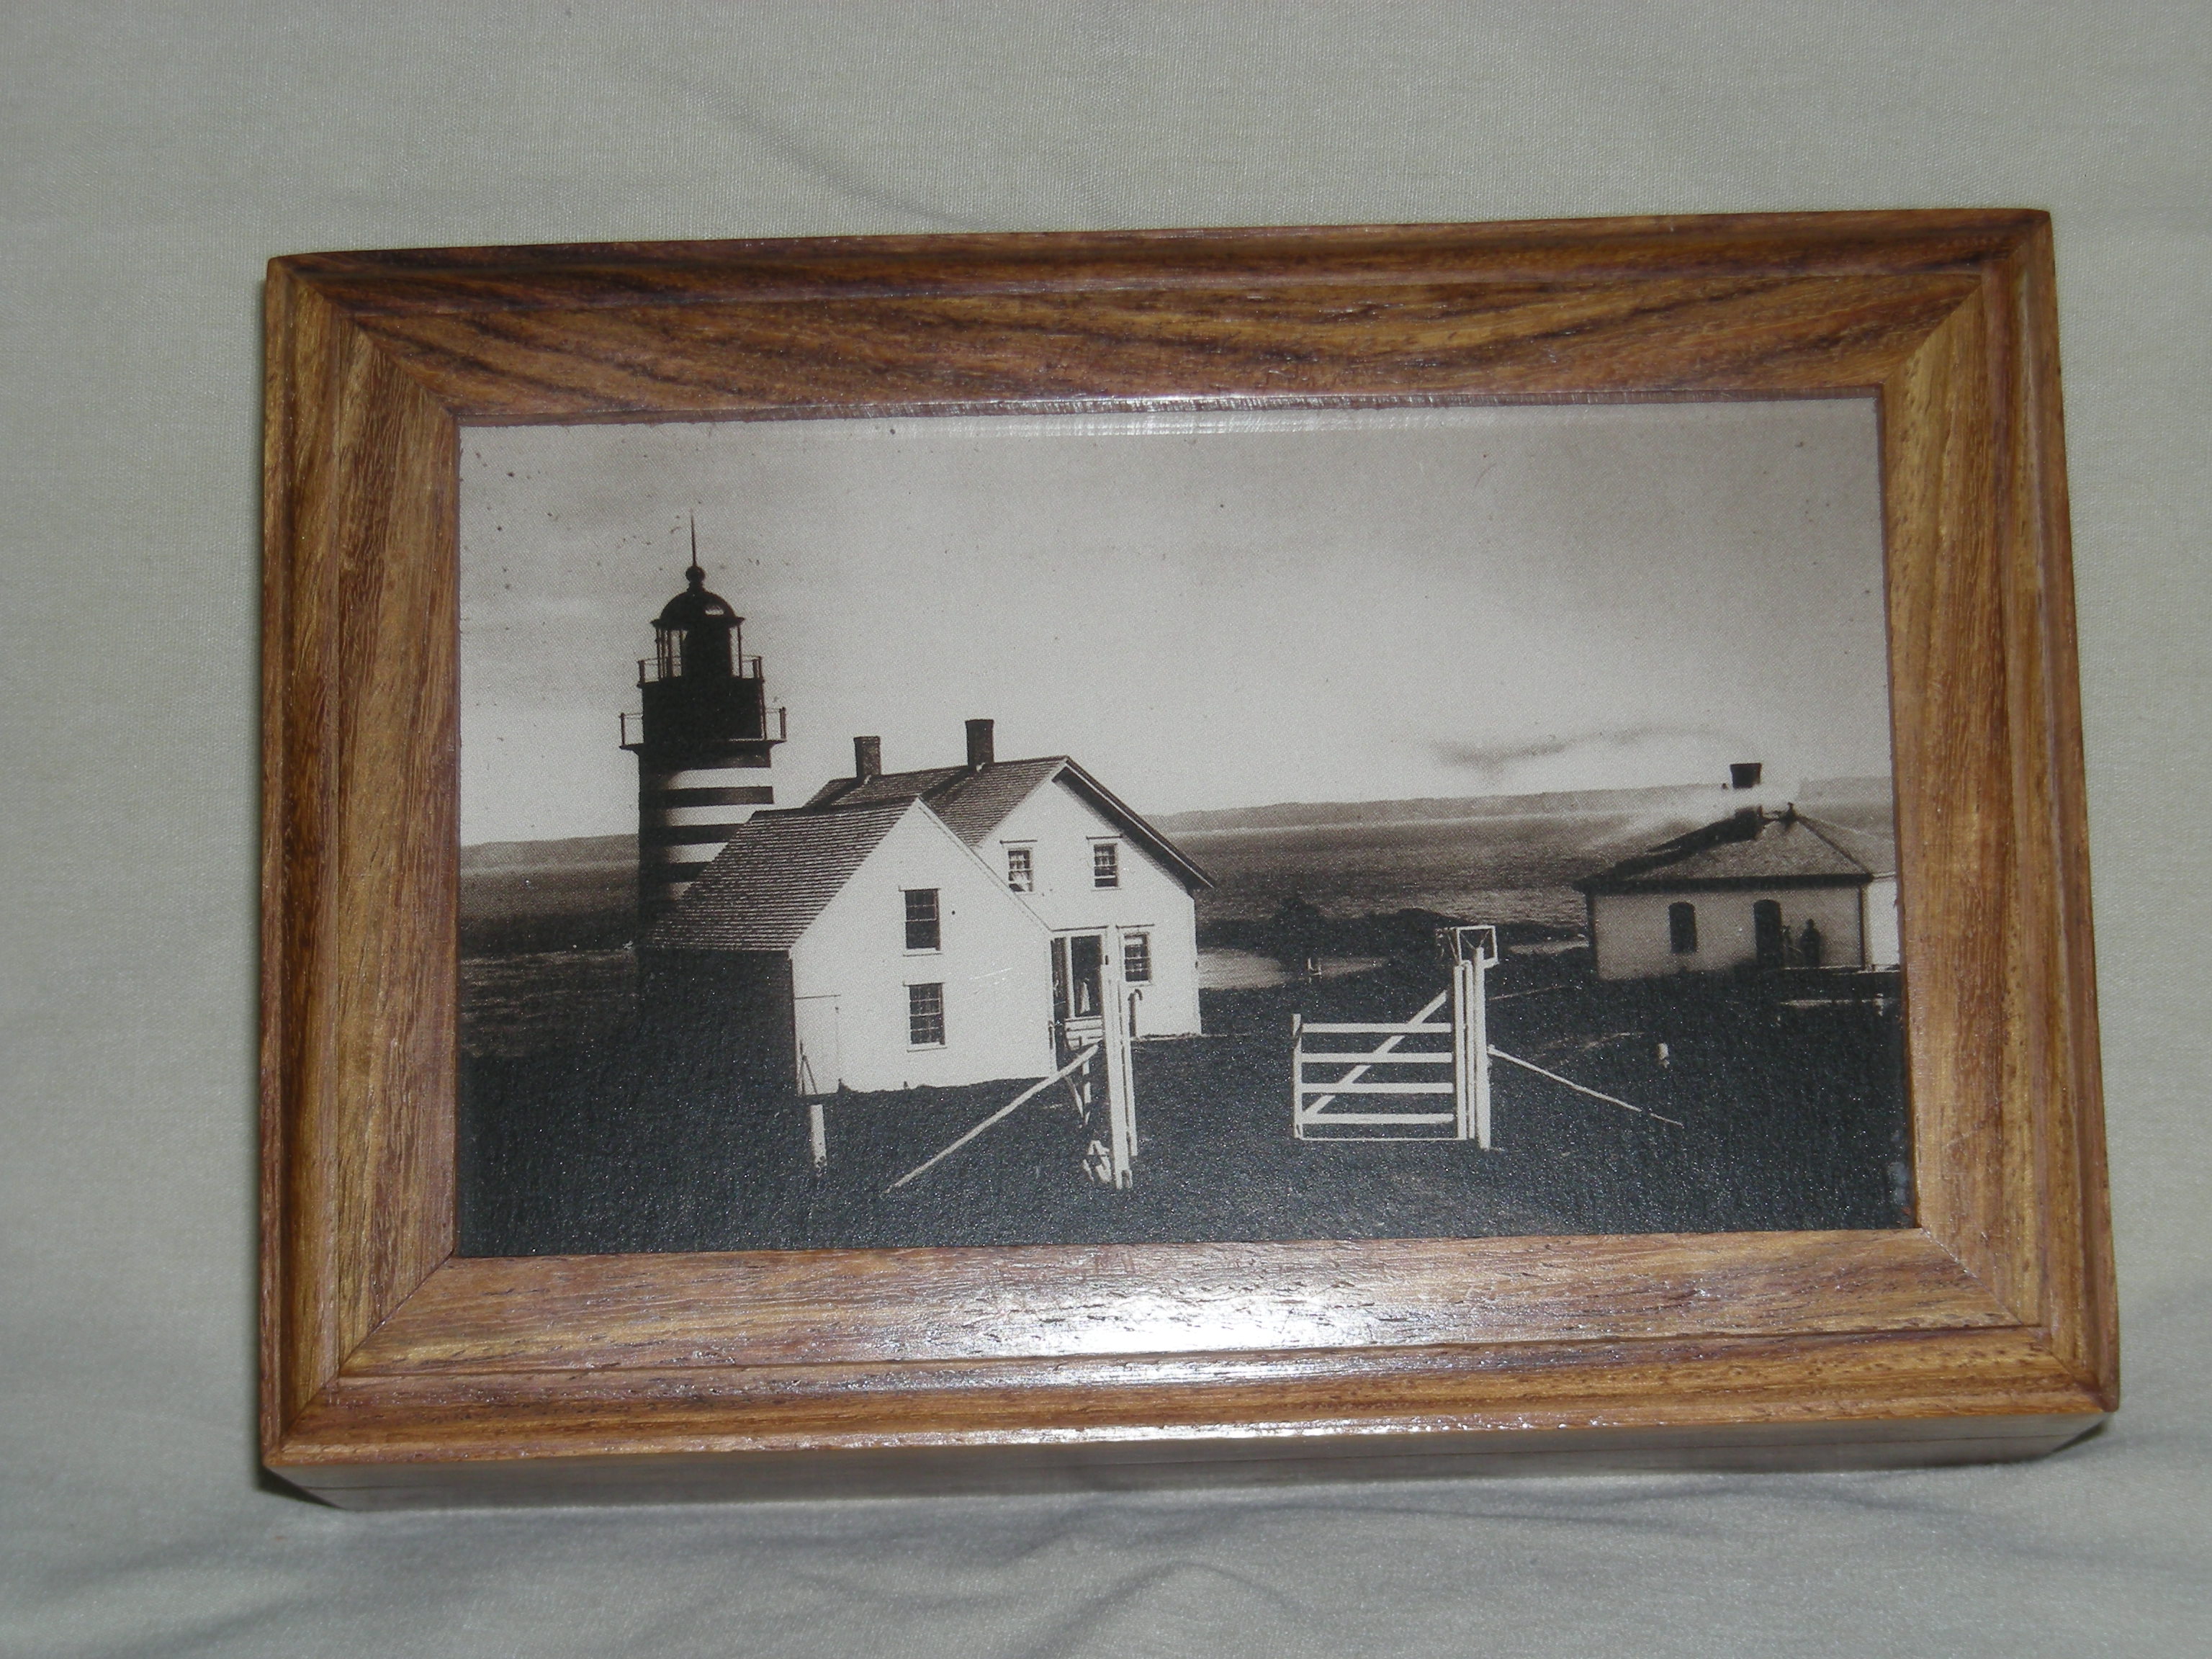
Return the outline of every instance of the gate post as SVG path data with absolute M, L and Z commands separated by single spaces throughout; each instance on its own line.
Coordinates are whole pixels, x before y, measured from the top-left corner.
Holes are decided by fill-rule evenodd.
M 1479 950 L 1468 967 L 1472 981 L 1472 1018 L 1469 1045 L 1473 1064 L 1473 1100 L 1474 1135 L 1480 1150 L 1492 1150 L 1491 1059 L 1487 1038 L 1486 976 L 1494 957 Z
M 1486 975 L 1494 960 L 1494 930 L 1486 927 L 1455 927 L 1450 936 L 1455 1138 L 1475 1140 L 1480 1150 L 1492 1150 L 1490 1055 L 1486 1025 Z
M 1109 927 L 1103 940 L 1101 980 L 1103 1028 L 1100 1059 L 1107 1099 L 1109 1167 L 1113 1188 L 1123 1191 L 1132 1187 L 1136 1136 L 1131 1073 L 1131 1017 L 1123 972 L 1121 935 L 1119 927 Z
M 1455 951 L 1451 965 L 1450 1024 L 1452 1035 L 1454 1138 L 1462 1141 L 1473 1138 L 1474 1133 L 1473 1095 L 1474 1072 L 1469 1039 L 1474 1017 L 1474 1006 L 1476 996 L 1474 964 Z

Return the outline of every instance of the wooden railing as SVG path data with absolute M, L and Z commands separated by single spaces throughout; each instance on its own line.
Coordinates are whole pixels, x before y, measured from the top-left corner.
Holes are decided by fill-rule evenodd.
M 1446 1050 L 1404 1051 L 1400 1046 L 1410 1036 L 1455 1037 L 1455 1024 L 1431 1020 L 1448 998 L 1440 994 L 1408 1021 L 1399 1023 L 1307 1022 L 1294 1015 L 1292 1024 L 1294 1133 L 1297 1139 L 1462 1139 L 1463 1111 L 1457 1042 Z M 1321 1051 L 1306 1048 L 1308 1038 L 1382 1037 L 1381 1044 L 1365 1052 L 1346 1052 L 1337 1041 Z M 1382 1080 L 1370 1080 L 1368 1074 L 1375 1067 L 1419 1067 L 1443 1068 L 1441 1079 L 1407 1079 L 1395 1072 Z M 1369 1109 L 1328 1111 L 1331 1103 L 1348 1095 L 1371 1098 Z M 1453 1109 L 1439 1112 L 1418 1109 L 1425 1103 L 1415 1097 L 1449 1097 Z M 1343 1069 L 1339 1075 L 1316 1079 L 1308 1068 Z M 1389 1100 L 1405 1100 L 1410 1109 L 1379 1109 Z M 1365 1133 L 1340 1134 L 1338 1129 L 1363 1130 Z

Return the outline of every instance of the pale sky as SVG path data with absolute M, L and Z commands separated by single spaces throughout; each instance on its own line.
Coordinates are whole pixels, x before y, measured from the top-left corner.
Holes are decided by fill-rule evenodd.
M 1772 402 L 469 428 L 464 433 L 461 502 L 463 843 L 608 834 L 635 828 L 635 771 L 617 734 L 660 605 L 683 587 L 692 514 L 709 587 L 733 603 L 791 732 L 767 776 L 785 805 L 849 770 L 853 735 L 880 734 L 887 770 L 959 763 L 965 717 L 994 717 L 1000 757 L 1066 752 L 1149 814 L 1292 801 L 1389 799 L 1723 781 L 1729 761 L 1763 760 L 1771 783 L 1889 771 L 1877 427 L 1871 399 Z

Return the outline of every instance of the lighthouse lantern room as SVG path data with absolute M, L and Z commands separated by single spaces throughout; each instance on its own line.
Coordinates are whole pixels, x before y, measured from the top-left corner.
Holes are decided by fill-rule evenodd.
M 767 705 L 761 658 L 744 655 L 741 618 L 726 600 L 708 590 L 697 558 L 696 528 L 685 590 L 670 600 L 654 621 L 654 655 L 637 662 L 642 713 L 622 718 L 622 747 L 637 756 L 639 769 L 638 897 L 641 931 L 672 907 L 755 808 L 773 804 L 773 787 L 756 779 L 787 733 L 785 710 Z

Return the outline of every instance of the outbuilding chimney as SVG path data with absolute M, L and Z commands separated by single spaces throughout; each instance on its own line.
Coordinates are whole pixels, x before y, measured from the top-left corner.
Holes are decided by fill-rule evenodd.
M 1764 764 L 1757 762 L 1731 763 L 1729 769 L 1731 790 L 1757 789 L 1761 785 Z
M 994 759 L 994 720 L 988 719 L 971 719 L 965 721 L 967 763 L 969 770 L 979 770 L 992 764 Z
M 856 736 L 854 740 L 854 775 L 856 781 L 866 781 L 880 775 L 882 770 L 881 740 L 878 736 Z

